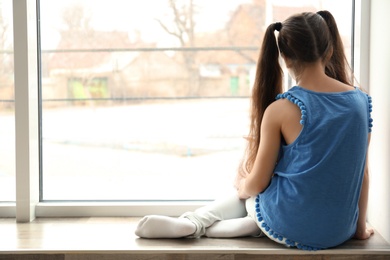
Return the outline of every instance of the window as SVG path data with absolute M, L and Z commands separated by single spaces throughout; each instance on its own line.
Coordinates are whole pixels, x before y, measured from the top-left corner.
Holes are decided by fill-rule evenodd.
M 249 97 L 255 71 L 258 52 L 267 23 L 281 21 L 293 13 L 326 9 L 334 13 L 348 54 L 351 48 L 351 2 L 327 1 L 238 0 L 218 5 L 209 1 L 161 1 L 151 0 L 139 2 L 112 0 L 108 10 L 105 1 L 70 1 L 58 2 L 40 0 L 41 25 L 42 125 L 42 144 L 41 201 L 133 201 L 210 200 L 229 189 L 245 147 L 244 137 L 248 131 L 248 119 Z
M 103 195 L 105 202 L 96 202 L 96 197 L 84 203 L 63 202 L 64 196 L 59 203 L 45 201 L 39 204 L 37 196 L 39 184 L 39 177 L 36 170 L 40 164 L 35 152 L 35 143 L 33 152 L 24 146 L 15 148 L 15 138 L 24 143 L 28 143 L 30 137 L 36 138 L 37 124 L 28 129 L 21 123 L 37 123 L 39 120 L 35 111 L 38 106 L 35 99 L 32 105 L 26 108 L 25 103 L 17 100 L 25 101 L 25 93 L 30 84 L 21 84 L 15 81 L 21 80 L 25 83 L 24 65 L 29 63 L 28 57 L 34 57 L 36 47 L 31 48 L 27 54 L 22 52 L 20 46 L 25 47 L 29 37 L 36 38 L 36 30 L 28 30 L 25 34 L 26 25 L 33 27 L 37 23 L 35 3 L 41 2 L 34 0 L 18 1 L 0 0 L 0 31 L 6 29 L 9 33 L 2 35 L 3 39 L 7 39 L 5 45 L 0 46 L 0 52 L 1 62 L 6 61 L 4 66 L 0 68 L 1 81 L 0 86 L 0 125 L 0 217 L 8 217 L 17 216 L 17 221 L 29 221 L 36 216 L 139 216 L 147 214 L 154 214 L 177 215 L 187 210 L 192 210 L 205 202 L 176 202 L 175 201 L 150 203 L 144 200 L 130 203 L 113 202 Z M 382 26 L 388 19 L 384 10 L 389 10 L 387 1 L 342 1 L 328 0 L 324 1 L 302 0 L 293 1 L 283 0 L 270 0 L 264 3 L 260 0 L 230 1 L 222 6 L 213 6 L 200 0 L 196 0 L 197 4 L 210 6 L 197 11 L 214 14 L 218 10 L 232 3 L 231 10 L 242 9 L 241 4 L 260 4 L 265 3 L 266 23 L 282 20 L 291 13 L 287 13 L 281 17 L 277 17 L 282 11 L 284 6 L 293 13 L 314 7 L 315 10 L 328 9 L 334 14 L 344 39 L 347 55 L 351 46 L 355 49 L 354 54 L 355 74 L 364 87 L 371 85 L 370 91 L 376 101 L 376 106 L 380 107 L 385 104 L 384 109 L 374 109 L 376 116 L 377 131 L 371 143 L 371 147 L 375 160 L 372 177 L 373 183 L 377 184 L 370 197 L 369 221 L 388 241 L 389 235 L 387 221 L 389 213 L 388 206 L 379 217 L 375 210 L 378 206 L 389 205 L 388 201 L 389 195 L 386 176 L 388 169 L 385 150 L 389 148 L 384 141 L 388 136 L 388 119 L 385 115 L 387 101 L 383 92 L 383 82 L 387 82 L 385 71 L 389 65 L 384 58 L 383 52 L 387 43 L 388 38 L 384 37 Z M 147 104 L 156 101 L 179 102 L 194 101 L 180 96 L 171 99 L 155 96 L 148 97 L 145 93 L 135 93 L 145 98 L 140 98 L 133 93 L 137 98 L 127 99 L 123 88 L 119 88 L 115 94 L 117 98 L 108 97 L 98 98 L 78 99 L 69 95 L 68 81 L 83 81 L 85 76 L 73 75 L 61 83 L 63 88 L 49 87 L 52 83 L 49 71 L 53 72 L 53 77 L 58 73 L 64 73 L 64 70 L 51 71 L 47 60 L 56 53 L 64 52 L 68 57 L 72 54 L 84 55 L 93 51 L 85 51 L 85 46 L 80 46 L 69 51 L 58 49 L 48 44 L 59 41 L 59 32 L 64 29 L 56 22 L 61 12 L 58 8 L 62 8 L 64 3 L 57 2 L 57 5 L 50 5 L 49 0 L 41 0 L 44 4 L 40 10 L 43 14 L 41 21 L 42 25 L 43 43 L 40 54 L 42 60 L 40 73 L 43 96 L 42 97 L 43 117 L 45 117 L 46 109 L 50 108 L 53 115 L 58 109 L 58 103 L 66 104 L 70 107 L 77 108 L 75 104 L 84 102 L 89 105 L 89 109 L 92 111 L 111 106 L 116 103 L 120 106 L 127 106 L 132 102 L 133 109 L 142 102 Z M 133 49 L 123 48 L 112 50 L 98 45 L 97 52 L 112 52 L 117 54 L 124 53 L 123 59 L 129 59 L 136 51 L 141 52 L 145 55 L 155 49 L 154 53 L 162 52 L 170 58 L 176 52 L 196 51 L 192 49 L 185 49 L 179 50 L 180 46 L 170 45 L 165 38 L 157 36 L 159 45 Z M 209 44 L 196 49 L 197 52 L 206 52 L 205 46 L 210 51 L 215 50 L 219 53 L 225 51 L 230 54 L 244 51 L 250 53 L 256 52 L 259 46 L 252 47 L 240 42 L 223 47 L 219 42 L 222 34 L 217 34 Z M 240 92 L 241 80 L 235 74 L 225 82 L 225 86 L 232 90 L 229 95 L 214 97 L 214 101 L 222 101 L 226 99 L 237 101 L 241 99 L 245 104 L 246 94 Z M 221 76 L 220 64 L 208 62 L 198 67 L 198 71 L 205 77 L 213 78 Z M 94 78 L 97 85 L 107 84 L 107 93 L 113 93 L 109 76 L 96 74 Z M 60 163 L 52 169 L 59 170 L 67 163 L 66 158 L 73 155 L 63 148 L 62 159 L 48 156 Z M 78 131 L 75 129 L 79 122 L 83 122 L 84 117 L 80 117 L 78 121 L 69 119 L 64 125 L 71 135 Z M 108 31 L 104 27 L 107 15 L 104 11 L 99 13 L 99 20 L 102 31 Z M 165 14 L 162 10 L 160 0 L 151 2 L 154 8 L 143 13 L 157 9 L 161 16 Z M 43 122 L 43 132 L 46 132 L 43 141 L 50 139 L 49 131 L 47 117 Z M 73 177 L 73 182 L 68 181 L 63 183 L 67 188 L 66 192 L 71 193 L 77 179 Z M 31 159 L 30 164 L 20 171 L 21 162 L 15 170 L 15 161 L 22 162 L 26 159 Z M 208 20 L 199 19 L 197 24 L 203 24 L 202 28 L 207 27 L 213 29 Z M 149 115 L 163 115 L 162 110 L 149 110 Z M 89 172 L 100 166 L 92 164 L 88 167 L 84 162 L 85 169 Z M 118 16 L 127 29 L 131 23 L 127 22 L 123 16 Z M 251 87 L 253 76 L 253 71 L 245 81 Z M 240 18 L 241 26 L 246 26 L 248 21 L 245 16 Z M 141 77 L 133 77 L 130 82 L 139 84 Z M 87 185 L 95 180 L 96 175 L 90 174 Z M 121 59 L 116 61 L 114 67 L 119 69 L 121 65 Z M 369 72 L 368 68 L 376 65 L 381 68 Z M 130 38 L 136 40 L 138 33 L 134 30 Z M 135 118 L 140 114 L 136 108 L 131 115 Z M 143 76 L 142 72 L 149 71 L 140 69 L 135 73 L 139 76 Z M 34 78 L 31 90 L 37 90 L 36 81 Z M 109 123 L 113 116 L 107 116 L 102 119 Z M 66 120 L 66 112 L 56 114 Z M 356 30 L 356 35 L 352 36 L 350 31 L 353 26 Z M 44 156 L 50 155 L 50 149 L 44 149 Z M 114 4 L 123 6 L 126 1 L 119 1 Z M 202 98 L 206 101 L 212 101 L 212 96 Z M 110 107 L 111 111 L 110 115 L 115 115 L 116 110 Z M 148 24 L 145 20 L 140 19 L 137 23 Z M 90 55 L 88 60 L 95 62 L 95 57 Z M 11 83 L 6 86 L 13 85 L 10 87 L 4 87 L 8 79 Z M 16 33 L 12 36 L 12 27 L 16 28 Z M 90 88 L 91 84 L 85 84 L 82 88 Z M 122 8 L 123 12 L 130 12 L 128 8 Z M 183 108 L 178 106 L 168 112 Z M 161 77 L 159 80 L 148 82 L 153 83 L 162 81 Z M 374 43 L 375 47 L 370 50 L 369 46 Z M 87 140 L 89 136 L 85 135 L 81 138 Z M 15 24 L 12 24 L 12 13 L 14 17 Z M 78 201 L 86 198 L 85 197 L 77 197 Z M 351 37 L 357 40 L 351 44 Z M 43 17 L 51 15 L 51 20 Z M 154 69 L 156 73 L 164 70 Z M 87 113 L 81 109 L 78 113 Z M 143 132 L 149 128 L 140 128 Z M 215 183 L 221 180 L 209 180 Z M 15 185 L 18 193 L 15 197 Z M 175 199 L 181 199 L 176 193 Z M 46 189 L 51 187 L 46 182 Z M 155 37 L 155 35 L 146 34 L 150 37 Z M 168 183 L 168 179 L 164 179 L 164 183 Z M 18 205 L 18 213 L 14 205 Z M 165 70 L 169 69 L 162 63 Z M 279 8 L 278 13 L 273 9 Z M 92 157 L 92 153 L 85 153 Z M 107 184 L 104 188 L 111 188 Z M 45 40 L 44 35 L 50 38 Z M 352 11 L 354 11 L 354 16 L 352 19 Z M 13 37 L 18 40 L 13 42 Z M 57 96 L 60 91 L 62 96 Z M 96 131 L 100 128 L 92 128 Z M 188 110 L 183 112 L 187 115 Z M 211 121 L 204 120 L 202 123 Z M 48 169 L 44 167 L 43 172 Z M 102 70 L 95 70 L 96 73 Z M 101 133 L 106 134 L 107 130 Z M 52 8 L 47 11 L 47 7 Z M 370 33 L 370 28 L 374 31 Z M 66 62 L 71 62 L 71 58 Z M 36 98 L 33 93 L 32 98 Z M 216 105 L 213 101 L 211 105 Z M 222 183 L 217 183 L 222 187 Z M 85 192 L 90 191 L 85 188 Z M 129 118 L 125 117 L 123 121 Z
M 0 159 L 0 202 L 11 202 L 15 201 L 15 112 L 14 96 L 13 51 L 12 17 L 12 1 L 8 0 L 0 0 Z
M 247 131 L 248 98 L 261 37 L 259 33 L 264 23 L 264 14 L 261 6 L 243 1 L 225 5 L 218 14 L 212 11 L 216 7 L 203 1 L 180 2 L 170 5 L 163 1 L 145 1 L 138 3 L 114 1 L 108 13 L 104 2 L 85 1 L 57 3 L 41 0 L 41 20 L 42 68 L 46 70 L 42 82 L 42 200 L 212 200 L 225 187 L 230 188 L 232 179 L 244 149 L 243 138 Z M 258 9 L 259 18 L 254 19 L 249 12 L 252 5 Z M 179 17 L 185 28 L 172 20 Z M 102 25 L 100 17 L 110 17 Z M 215 189 L 215 182 L 221 183 L 221 188 Z M 245 23 L 247 30 L 238 30 Z M 175 17 L 174 10 L 179 12 L 180 16 Z M 150 9 L 151 4 L 160 7 Z
M 216 6 L 209 1 L 193 0 L 193 8 L 188 8 L 190 1 L 176 1 L 180 19 L 187 19 L 184 27 L 178 27 L 174 20 L 173 6 L 164 1 L 145 1 L 135 4 L 130 1 L 110 1 L 110 10 L 105 7 L 105 1 L 66 1 L 62 3 L 44 0 L 38 2 L 40 17 L 40 74 L 42 151 L 40 188 L 40 203 L 38 210 L 49 202 L 81 201 L 94 202 L 133 201 L 145 205 L 151 201 L 188 201 L 213 199 L 230 187 L 245 146 L 243 136 L 247 135 L 249 97 L 255 71 L 255 65 L 265 25 L 275 21 L 282 21 L 292 13 L 328 9 L 335 15 L 346 47 L 346 54 L 351 52 L 352 2 L 326 1 L 238 0 Z M 1 70 L 1 77 L 7 75 L 12 83 L 9 96 L 0 94 L 2 128 L 0 134 L 2 156 L 0 162 L 0 201 L 15 201 L 15 148 L 13 73 L 12 69 L 5 74 Z M 0 52 L 1 58 L 13 63 L 12 30 L 12 1 L 1 0 L 2 23 L 10 26 L 5 47 Z M 16 20 L 24 19 L 19 11 Z M 46 215 L 40 211 L 36 215 Z

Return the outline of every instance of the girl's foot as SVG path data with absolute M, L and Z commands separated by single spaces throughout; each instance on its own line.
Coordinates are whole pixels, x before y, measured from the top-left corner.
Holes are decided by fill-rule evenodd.
M 196 231 L 196 226 L 189 219 L 185 218 L 175 218 L 164 216 L 154 215 L 150 215 L 142 218 L 138 224 L 135 233 L 138 236 L 144 238 L 177 238 L 184 237 L 188 236 L 192 234 Z

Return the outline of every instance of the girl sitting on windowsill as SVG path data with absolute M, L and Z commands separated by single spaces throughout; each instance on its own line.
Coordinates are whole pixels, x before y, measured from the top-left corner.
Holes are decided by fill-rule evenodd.
M 367 154 L 372 124 L 371 113 L 371 98 L 359 89 L 352 86 L 351 76 L 336 23 L 332 15 L 327 10 L 314 13 L 305 13 L 294 15 L 283 22 L 270 24 L 266 31 L 260 54 L 251 103 L 251 122 L 246 155 L 236 179 L 237 193 L 185 214 L 178 218 L 154 215 L 145 217 L 139 222 L 136 232 L 138 236 L 145 238 L 170 238 L 207 236 L 212 237 L 267 236 L 272 240 L 290 247 L 312 250 L 334 247 L 352 238 L 365 239 L 370 237 L 374 230 L 366 228 L 366 215 L 368 196 L 368 177 Z M 283 75 L 278 56 L 282 57 L 297 85 L 286 92 L 282 94 L 282 79 Z

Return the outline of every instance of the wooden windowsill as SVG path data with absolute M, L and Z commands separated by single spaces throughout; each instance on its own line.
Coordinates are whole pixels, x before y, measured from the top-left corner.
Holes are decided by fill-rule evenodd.
M 16 223 L 15 219 L 9 218 L 0 219 L 0 259 L 9 259 L 4 257 L 11 255 L 16 255 L 20 257 L 10 259 L 37 259 L 31 257 L 38 255 L 47 256 L 53 256 L 49 259 L 79 259 L 85 256 L 99 255 L 101 259 L 112 259 L 108 256 L 115 255 L 115 259 L 129 259 L 130 255 L 144 260 L 146 255 L 151 259 L 170 259 L 169 255 L 182 255 L 184 259 L 214 259 L 223 255 L 227 257 L 221 259 L 254 259 L 259 255 L 271 258 L 277 255 L 279 260 L 285 256 L 299 255 L 303 257 L 307 255 L 322 257 L 328 255 L 350 258 L 374 256 L 380 259 L 390 258 L 390 246 L 378 232 L 371 239 L 363 241 L 351 240 L 337 248 L 312 252 L 295 249 L 289 249 L 272 241 L 265 237 L 259 238 L 211 239 L 213 238 L 187 239 L 140 239 L 133 233 L 139 218 L 122 217 L 114 218 L 94 218 L 39 218 L 30 223 Z M 197 258 L 196 255 L 203 255 Z

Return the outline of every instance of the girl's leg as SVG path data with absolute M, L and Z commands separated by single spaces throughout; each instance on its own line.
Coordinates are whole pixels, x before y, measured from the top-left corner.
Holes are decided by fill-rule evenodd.
M 192 221 L 196 226 L 196 232 L 190 236 L 192 237 L 199 237 L 206 234 L 206 229 L 218 221 L 232 219 L 242 218 L 247 216 L 245 205 L 245 200 L 240 200 L 238 197 L 236 192 L 233 193 L 223 198 L 218 199 L 203 207 L 199 208 L 193 212 L 188 212 L 182 215 L 180 218 L 188 219 Z
M 219 238 L 231 238 L 236 237 L 255 236 L 257 237 L 262 235 L 261 231 L 254 220 L 248 216 L 247 217 L 232 219 L 218 221 L 206 229 L 205 235 L 208 237 Z
M 198 209 L 193 212 L 188 212 L 184 214 L 179 218 L 174 218 L 163 216 L 155 216 L 157 215 L 146 216 L 140 221 L 135 232 L 137 236 L 148 238 L 176 238 L 188 236 L 197 237 L 204 235 L 206 232 L 206 228 L 218 221 L 226 219 L 241 218 L 245 217 L 247 215 L 245 207 L 245 201 L 239 199 L 235 192 L 233 195 L 228 196 L 225 198 L 216 200 L 205 206 Z

